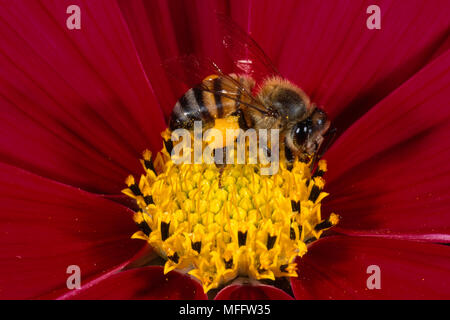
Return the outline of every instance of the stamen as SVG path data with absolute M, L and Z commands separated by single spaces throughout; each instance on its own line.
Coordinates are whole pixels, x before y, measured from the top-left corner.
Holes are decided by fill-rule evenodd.
M 137 195 L 142 195 L 142 194 L 141 190 L 140 190 L 138 185 L 134 184 L 132 185 L 129 186 L 129 187 L 133 193 L 134 195 L 139 196 Z
M 169 223 L 161 222 L 161 240 L 164 241 L 169 237 L 169 235 L 170 221 Z
M 309 238 L 304 241 L 306 245 L 307 244 L 311 243 L 317 240 L 317 238 L 316 237 L 313 237 Z
M 291 205 L 293 213 L 294 212 L 300 212 L 300 202 L 298 201 L 291 200 Z
M 313 177 L 323 177 L 323 176 L 327 170 L 327 168 L 326 161 L 322 160 L 320 160 L 318 164 L 318 168 L 317 168 L 315 173 L 314 173 Z
M 278 172 L 272 176 L 262 175 L 261 164 L 229 164 L 218 167 L 214 164 L 174 164 L 169 154 L 174 146 L 170 139 L 170 130 L 163 133 L 164 148 L 153 160 L 151 151 L 145 151 L 141 162 L 145 172 L 137 183 L 132 175 L 126 179 L 127 188 L 122 191 L 136 201 L 140 210 L 132 217 L 140 230 L 131 237 L 146 240 L 166 261 L 164 268 L 165 273 L 175 269 L 186 270 L 201 282 L 205 292 L 231 281 L 239 276 L 258 280 L 297 276 L 295 259 L 307 253 L 307 245 L 321 237 L 324 231 L 338 223 L 339 217 L 332 213 L 327 220 L 321 219 L 321 200 L 326 196 L 322 174 L 311 175 L 309 164 L 296 160 L 288 165 L 282 162 Z M 322 159 L 318 166 L 319 170 L 326 171 L 326 165 Z
M 247 237 L 247 232 L 243 232 L 239 231 L 238 234 L 238 243 L 240 247 L 246 245 Z
M 175 263 L 178 263 L 179 261 L 179 257 L 177 253 L 175 252 L 172 256 L 169 256 L 167 257 Z
M 198 242 L 193 242 L 192 245 L 192 249 L 198 252 L 199 253 L 201 252 L 201 248 L 202 244 L 199 240 Z
M 150 196 L 146 196 L 145 195 L 144 200 L 147 205 L 154 204 L 153 198 L 150 194 Z
M 226 260 L 224 259 L 225 264 L 225 268 L 228 269 L 232 269 L 233 265 L 233 259 L 231 258 L 230 260 Z
M 147 223 L 143 222 L 142 222 L 138 224 L 138 226 L 146 236 L 150 236 L 149 235 L 152 231 L 150 227 L 149 227 Z
M 294 228 L 290 227 L 290 238 L 291 240 L 295 240 L 296 238 L 296 236 Z
M 283 272 L 287 272 L 288 264 L 285 264 L 280 266 L 280 271 Z
M 277 236 L 273 236 L 273 237 L 269 235 L 268 234 L 267 244 L 266 246 L 268 250 L 272 249 L 273 248 L 277 238 Z
M 317 231 L 321 230 L 328 229 L 336 225 L 339 221 L 339 217 L 335 214 L 331 214 L 329 218 L 320 223 L 315 226 L 315 230 Z
M 319 187 L 315 185 L 312 188 L 309 198 L 309 200 L 310 200 L 314 203 L 317 199 L 319 196 L 321 191 Z
M 165 149 L 166 149 L 168 154 L 172 154 L 171 153 L 173 149 L 173 142 L 170 140 L 162 140 L 164 141 Z

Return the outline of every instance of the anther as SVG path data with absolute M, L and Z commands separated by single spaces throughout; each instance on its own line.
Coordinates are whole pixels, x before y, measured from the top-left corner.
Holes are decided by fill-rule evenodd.
M 290 228 L 290 238 L 291 240 L 295 240 L 296 238 L 295 230 L 291 227 Z
M 175 252 L 172 256 L 169 256 L 167 257 L 175 263 L 178 263 L 179 261 L 179 257 L 177 253 Z
M 144 200 L 146 204 L 147 205 L 154 204 L 153 198 L 150 194 L 150 196 L 146 196 L 145 195 Z
M 197 241 L 199 242 L 192 242 L 191 246 L 193 250 L 197 251 L 199 254 L 201 251 L 202 244 L 201 241 Z
M 243 232 L 239 231 L 238 234 L 238 245 L 240 246 L 242 246 L 246 245 L 247 236 L 247 232 Z
M 328 218 L 315 226 L 315 230 L 318 231 L 330 228 L 336 225 L 339 221 L 339 216 L 333 213 L 328 217 Z
M 300 212 L 300 201 L 297 201 L 291 200 L 291 205 L 293 213 L 294 212 Z
M 283 272 L 287 272 L 287 270 L 288 264 L 284 264 L 280 266 L 280 271 Z
M 268 270 L 259 266 L 258 267 L 257 269 L 259 273 L 262 273 L 267 271 Z
M 277 237 L 278 236 L 272 236 L 268 235 L 267 244 L 267 246 L 266 244 L 268 250 L 272 249 L 275 244 Z
M 333 225 L 328 219 L 318 224 L 313 228 L 317 231 L 319 231 L 325 229 L 331 228 Z
M 162 241 L 165 241 L 169 236 L 170 221 L 169 223 L 161 222 L 161 237 Z
M 304 241 L 305 244 L 308 244 L 317 240 L 317 238 L 313 236 L 314 237 L 309 238 Z
M 138 185 L 137 184 L 133 184 L 129 186 L 129 188 L 133 193 L 136 196 L 141 196 L 142 194 L 142 193 Z
M 309 201 L 310 200 L 313 202 L 315 202 L 320 194 L 321 190 L 318 186 L 314 185 L 311 190 L 309 197 Z
M 142 222 L 136 225 L 138 225 L 138 226 L 141 230 L 146 236 L 150 236 L 149 235 L 152 231 L 151 229 L 145 221 Z
M 171 153 L 173 149 L 173 143 L 170 139 L 168 140 L 164 140 L 164 144 L 166 149 L 169 154 L 171 154 Z
M 314 177 L 323 177 L 323 176 L 325 172 L 326 171 L 320 170 L 322 169 L 317 169 L 313 176 Z
M 233 260 L 231 257 L 229 260 L 225 260 L 224 258 L 225 266 L 226 269 L 231 269 L 233 266 Z
M 145 160 L 144 158 L 144 165 L 146 169 L 151 170 L 156 173 L 156 171 L 153 164 L 153 161 L 149 160 Z

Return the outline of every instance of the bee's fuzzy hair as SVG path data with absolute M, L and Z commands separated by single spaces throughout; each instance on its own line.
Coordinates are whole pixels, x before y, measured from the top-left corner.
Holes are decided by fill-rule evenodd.
M 268 93 L 273 91 L 276 86 L 281 87 L 289 89 L 296 92 L 305 102 L 308 107 L 311 104 L 309 96 L 300 88 L 290 81 L 284 78 L 278 76 L 274 76 L 265 79 L 258 87 L 257 90 L 258 96 L 262 97 Z

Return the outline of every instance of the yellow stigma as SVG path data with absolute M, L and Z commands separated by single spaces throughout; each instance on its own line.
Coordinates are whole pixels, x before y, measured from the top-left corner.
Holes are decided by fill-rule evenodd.
M 144 151 L 142 162 L 145 172 L 137 182 L 131 175 L 126 180 L 128 187 L 122 192 L 136 200 L 140 210 L 134 214 L 134 220 L 141 229 L 131 237 L 146 240 L 166 261 L 164 268 L 165 273 L 175 269 L 185 270 L 201 282 L 205 292 L 223 285 L 239 276 L 260 280 L 297 276 L 295 258 L 304 255 L 307 250 L 306 244 L 320 238 L 322 232 L 338 223 L 338 216 L 333 214 L 326 220 L 321 219 L 321 200 L 328 194 L 323 191 L 324 181 L 321 176 L 326 169 L 326 164 L 321 159 L 319 166 L 321 174 L 312 177 L 308 164 L 296 161 L 290 170 L 281 162 L 279 172 L 271 176 L 260 174 L 260 164 L 228 164 L 220 168 L 213 164 L 173 164 L 166 147 L 152 160 L 151 151 Z M 162 137 L 166 140 L 171 136 L 165 132 Z

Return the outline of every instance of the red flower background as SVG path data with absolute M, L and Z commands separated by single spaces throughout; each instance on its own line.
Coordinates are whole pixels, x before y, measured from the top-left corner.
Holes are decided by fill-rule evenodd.
M 163 299 L 206 299 L 201 287 L 194 279 L 174 271 L 164 276 L 160 266 L 141 267 L 146 248 L 142 249 L 142 241 L 129 239 L 136 228 L 133 222 L 131 205 L 119 194 L 129 173 L 140 175 L 139 157 L 144 149 L 160 150 L 160 133 L 181 90 L 164 72 L 160 62 L 188 52 L 223 59 L 223 53 L 214 45 L 219 37 L 214 11 L 224 12 L 251 34 L 273 60 L 283 75 L 303 88 L 315 102 L 324 107 L 339 130 L 339 138 L 325 156 L 328 166 L 326 191 L 331 194 L 324 203 L 323 213 L 338 212 L 342 219 L 334 234 L 312 244 L 304 258 L 298 260 L 299 277 L 292 280 L 293 293 L 296 299 L 450 298 L 450 188 L 450 67 L 448 1 L 264 1 L 240 0 L 220 1 L 106 0 L 74 1 L 56 0 L 36 1 L 0 1 L 0 289 L 0 298 Z M 222 290 L 216 298 L 291 299 L 289 295 L 274 287 L 233 285 Z M 381 30 L 366 29 L 366 7 L 376 3 L 381 9 Z M 77 264 L 82 270 L 82 289 L 68 291 L 66 267 Z M 81 7 L 81 30 L 68 30 L 66 7 L 75 3 Z M 367 290 L 368 265 L 379 265 L 381 272 L 381 289 Z

